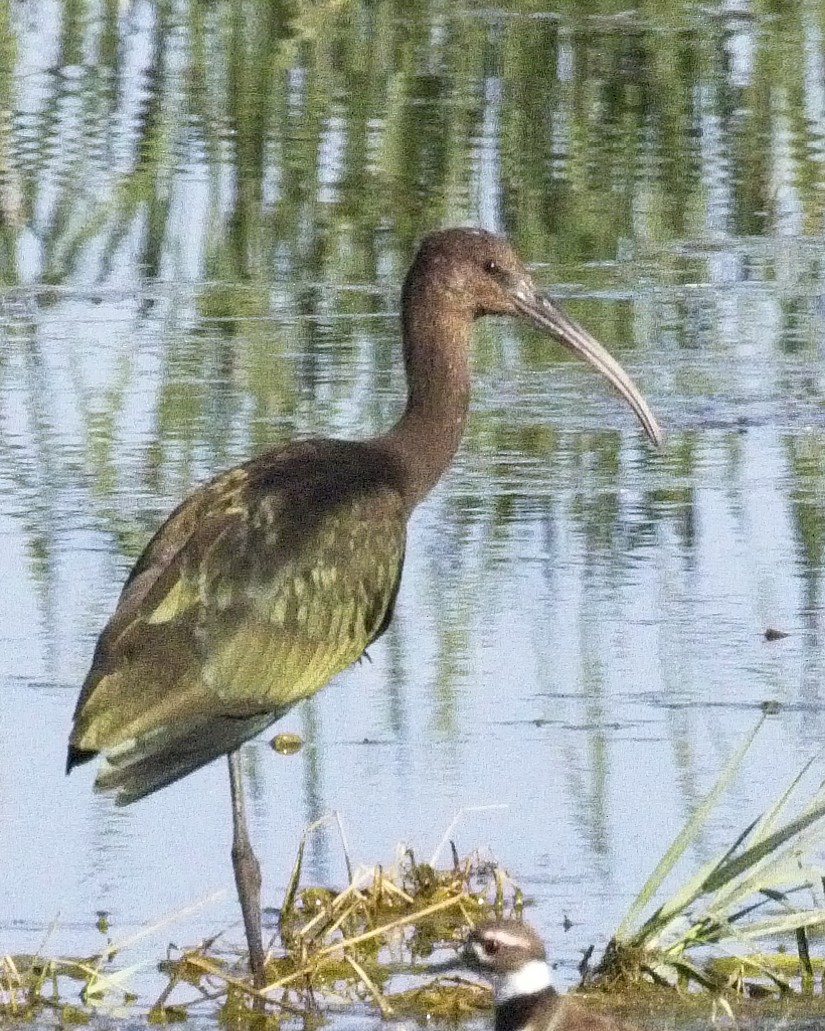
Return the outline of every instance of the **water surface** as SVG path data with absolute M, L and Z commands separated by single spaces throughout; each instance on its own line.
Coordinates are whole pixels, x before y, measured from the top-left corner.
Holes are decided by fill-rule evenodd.
M 606 5 L 586 16 L 574 5 L 329 4 L 187 3 L 5 5 L 0 64 L 0 534 L 0 685 L 0 949 L 90 952 L 101 945 L 95 914 L 107 910 L 117 940 L 221 887 L 225 895 L 136 945 L 127 959 L 151 964 L 135 979 L 145 1001 L 163 984 L 152 968 L 170 941 L 188 945 L 221 929 L 241 941 L 229 860 L 228 785 L 223 761 L 126 810 L 91 792 L 92 768 L 62 776 L 69 719 L 97 637 L 144 542 L 172 507 L 204 478 L 274 443 L 310 433 L 363 436 L 386 428 L 403 403 L 397 318 L 400 281 L 418 239 L 432 227 L 469 222 L 509 233 L 542 282 L 630 368 L 669 435 L 665 450 L 652 451 L 626 408 L 589 371 L 522 326 L 490 322 L 476 329 L 472 420 L 453 468 L 414 518 L 395 622 L 370 656 L 280 723 L 308 740 L 298 757 L 276 756 L 265 737 L 246 747 L 253 835 L 263 864 L 266 905 L 280 904 L 303 826 L 333 808 L 340 814 L 354 862 L 388 862 L 402 840 L 427 857 L 462 807 L 507 805 L 466 815 L 452 834 L 460 851 L 488 846 L 535 903 L 531 917 L 551 943 L 561 984 L 574 982 L 581 949 L 607 939 L 628 902 L 768 698 L 782 703 L 690 862 L 707 860 L 760 811 L 822 742 L 825 381 L 823 374 L 823 4 L 783 3 L 772 13 L 752 5 Z M 308 876 L 342 885 L 345 867 L 336 833 L 320 831 L 310 842 Z M 791 634 L 779 643 L 763 640 L 769 625 Z

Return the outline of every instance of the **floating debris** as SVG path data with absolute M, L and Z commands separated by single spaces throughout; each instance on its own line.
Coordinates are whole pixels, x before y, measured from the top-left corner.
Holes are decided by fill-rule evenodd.
M 304 742 L 302 736 L 296 733 L 286 732 L 282 732 L 275 735 L 270 741 L 270 745 L 273 750 L 282 755 L 292 755 L 297 753 L 303 748 Z
M 277 1027 L 283 1017 L 299 1017 L 305 1026 L 321 1022 L 324 1009 L 344 1002 L 372 1007 L 386 1018 L 400 1014 L 417 1019 L 459 1019 L 493 1006 L 488 988 L 457 976 L 443 976 L 437 960 L 453 957 L 469 924 L 492 913 L 514 915 L 521 906 L 521 894 L 504 871 L 487 852 L 461 858 L 449 840 L 445 863 L 418 862 L 411 848 L 399 846 L 394 863 L 351 870 L 344 845 L 349 883 L 343 888 L 301 883 L 305 845 L 312 826 L 302 840 L 266 960 L 267 986 L 259 991 L 250 983 L 245 954 L 226 945 L 223 936 L 212 937 L 194 948 L 171 949 L 156 967 L 168 982 L 152 1004 L 140 1003 L 126 985 L 144 964 L 111 966 L 126 948 L 108 941 L 97 957 L 47 960 L 33 955 L 0 958 L 0 1022 L 7 1018 L 39 1019 L 57 1009 L 64 1014 L 63 1025 L 89 1022 L 100 1006 L 146 1020 L 150 1024 L 172 1024 L 194 1018 L 206 1007 L 226 1028 L 254 1024 L 257 1031 Z M 83 1006 L 67 1006 L 64 997 L 78 998 L 78 987 Z M 183 914 L 178 912 L 155 929 Z

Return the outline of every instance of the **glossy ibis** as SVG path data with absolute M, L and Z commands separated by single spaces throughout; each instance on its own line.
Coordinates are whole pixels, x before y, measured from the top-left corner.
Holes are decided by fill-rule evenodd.
M 453 229 L 431 234 L 423 241 L 402 289 L 402 325 L 408 396 L 404 412 L 390 431 L 367 441 L 311 439 L 275 448 L 210 480 L 185 500 L 153 536 L 128 577 L 114 613 L 101 635 L 75 710 L 67 763 L 69 770 L 103 752 L 105 760 L 96 778 L 96 789 L 115 789 L 119 806 L 139 799 L 228 753 L 234 830 L 232 856 L 255 985 L 265 983 L 260 919 L 260 871 L 246 831 L 238 748 L 361 656 L 389 625 L 403 567 L 407 519 L 447 468 L 461 440 L 469 399 L 468 355 L 473 321 L 484 314 L 521 315 L 591 363 L 627 400 L 654 444 L 662 437 L 655 419 L 629 376 L 593 338 L 538 292 L 523 264 L 505 239 L 479 229 Z
M 583 1005 L 569 996 L 561 995 L 553 988 L 551 973 L 542 941 L 532 928 L 515 920 L 497 919 L 485 922 L 470 932 L 463 953 L 464 965 L 490 979 L 493 985 L 495 1005 L 495 1031 L 634 1031 L 629 1026 L 588 1011 Z

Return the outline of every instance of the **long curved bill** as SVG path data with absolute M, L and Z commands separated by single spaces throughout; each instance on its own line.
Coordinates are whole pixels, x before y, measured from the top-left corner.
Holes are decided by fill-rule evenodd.
M 536 326 L 552 335 L 555 339 L 589 363 L 609 381 L 628 403 L 638 418 L 647 436 L 654 445 L 661 446 L 664 440 L 664 434 L 643 396 L 631 378 L 620 365 L 597 340 L 546 297 L 536 292 L 521 289 L 514 292 L 513 301 L 520 313 Z

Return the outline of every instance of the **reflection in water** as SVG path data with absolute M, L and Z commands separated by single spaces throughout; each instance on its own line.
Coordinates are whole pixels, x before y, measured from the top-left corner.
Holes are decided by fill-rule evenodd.
M 32 948 L 59 909 L 63 917 L 53 948 L 96 948 L 95 911 L 111 909 L 115 928 L 148 920 L 229 881 L 223 768 L 124 813 L 61 774 L 68 717 L 94 641 L 131 563 L 160 519 L 201 479 L 271 443 L 312 432 L 363 437 L 391 423 L 403 392 L 395 328 L 400 276 L 420 235 L 436 225 L 472 220 L 508 230 L 553 293 L 631 368 L 670 432 L 666 452 L 653 456 L 636 438 L 614 398 L 593 389 L 587 370 L 549 354 L 537 335 L 479 326 L 474 357 L 474 410 L 458 463 L 415 522 L 397 622 L 367 663 L 344 675 L 289 727 L 307 734 L 308 749 L 290 760 L 257 743 L 247 760 L 261 786 L 256 833 L 276 903 L 303 823 L 328 807 L 340 808 L 355 859 L 385 858 L 401 837 L 427 850 L 461 805 L 507 800 L 510 810 L 461 824 L 459 846 L 488 841 L 541 904 L 535 919 L 567 968 L 589 941 L 604 935 L 766 696 L 783 702 L 708 848 L 715 848 L 821 740 L 823 509 L 822 241 L 825 104 L 819 8 L 799 1 L 779 16 L 661 4 L 589 17 L 565 1 L 554 18 L 432 7 L 424 3 L 293 7 L 246 3 L 3 7 L 0 52 L 0 320 L 0 516 L 4 594 L 0 664 L 5 705 L 0 731 L 2 869 L 24 872 L 2 881 L 3 948 Z M 235 918 L 232 899 L 172 933 L 181 942 L 225 926 Z M 343 877 L 334 834 L 316 859 L 318 876 Z M 771 624 L 792 634 L 770 645 L 760 635 Z M 577 922 L 576 937 L 557 931 L 563 910 Z

